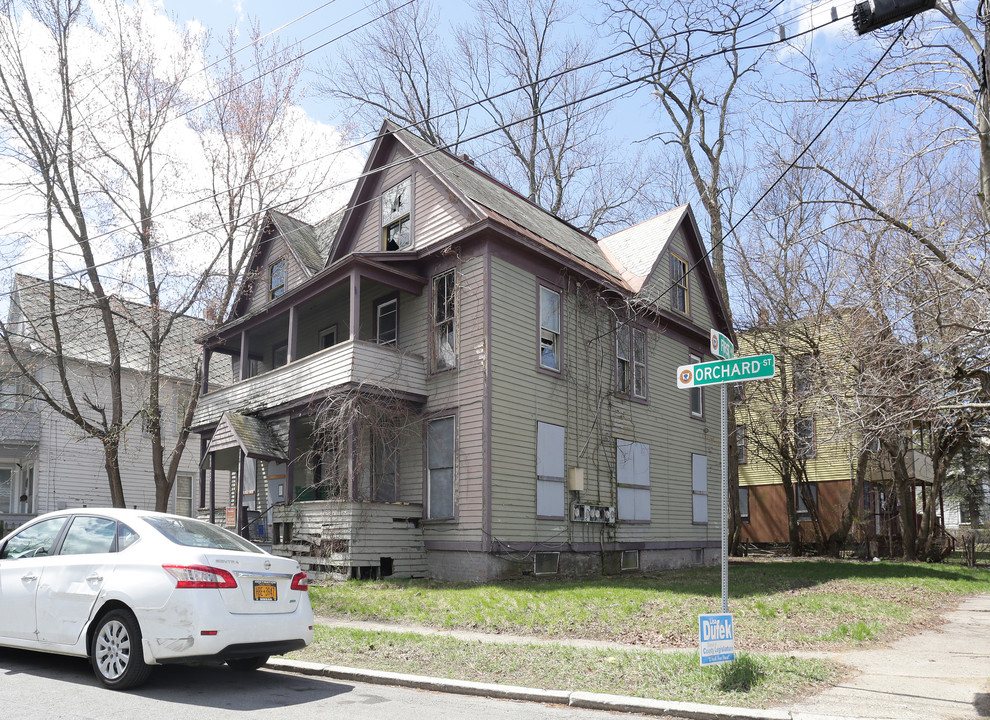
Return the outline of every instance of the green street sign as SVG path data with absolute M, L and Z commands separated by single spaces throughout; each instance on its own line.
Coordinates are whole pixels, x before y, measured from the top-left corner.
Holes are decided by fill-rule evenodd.
M 711 353 L 716 357 L 724 359 L 732 359 L 735 357 L 734 352 L 734 347 L 729 338 L 715 329 L 710 329 L 710 345 Z
M 775 376 L 775 355 L 767 354 L 681 366 L 677 370 L 677 385 L 680 389 L 709 385 L 742 382 L 769 378 Z

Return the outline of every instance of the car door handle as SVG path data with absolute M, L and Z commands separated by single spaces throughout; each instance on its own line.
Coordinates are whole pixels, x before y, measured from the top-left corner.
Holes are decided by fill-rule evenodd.
M 104 578 L 100 575 L 93 573 L 85 579 L 89 582 L 102 582 Z
M 33 574 L 30 574 L 22 576 L 22 580 L 26 582 L 33 582 L 37 580 L 37 576 Z

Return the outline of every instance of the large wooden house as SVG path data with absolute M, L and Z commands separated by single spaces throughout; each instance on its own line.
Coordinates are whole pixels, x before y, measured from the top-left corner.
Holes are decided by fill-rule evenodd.
M 482 580 L 532 573 L 593 574 L 713 563 L 719 552 L 718 392 L 676 389 L 675 368 L 707 358 L 710 327 L 729 335 L 725 311 L 692 210 L 685 205 L 610 236 L 597 239 L 562 221 L 462 159 L 386 122 L 346 209 L 315 227 L 271 211 L 230 319 L 201 338 L 207 370 L 193 428 L 203 436 L 199 502 L 203 508 L 225 505 L 221 479 L 232 473 L 237 517 L 248 516 L 277 553 L 294 554 L 311 570 L 358 578 L 390 575 Z M 217 364 L 233 368 L 235 381 L 224 388 L 209 383 Z

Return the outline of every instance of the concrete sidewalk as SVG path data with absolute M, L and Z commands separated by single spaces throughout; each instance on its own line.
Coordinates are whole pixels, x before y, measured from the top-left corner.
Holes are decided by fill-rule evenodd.
M 969 597 L 957 609 L 947 614 L 943 628 L 900 639 L 887 647 L 838 653 L 798 653 L 803 656 L 829 658 L 850 667 L 854 674 L 840 685 L 785 707 L 754 709 L 652 700 L 631 697 L 487 684 L 341 667 L 279 659 L 269 662 L 271 669 L 328 677 L 345 681 L 397 685 L 437 691 L 555 704 L 592 709 L 702 720 L 841 720 L 868 718 L 872 720 L 973 720 L 990 717 L 990 595 Z M 453 636 L 465 640 L 498 643 L 529 643 L 640 650 L 644 648 L 605 642 L 439 630 L 434 628 L 318 618 L 317 624 L 375 630 L 398 631 Z

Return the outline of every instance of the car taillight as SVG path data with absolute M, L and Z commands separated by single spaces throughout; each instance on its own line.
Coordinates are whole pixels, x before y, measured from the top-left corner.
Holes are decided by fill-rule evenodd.
M 162 567 L 177 580 L 176 588 L 237 588 L 237 583 L 232 574 L 226 570 L 207 566 L 199 565 L 182 566 L 178 565 L 163 565 Z
M 306 572 L 300 572 L 293 576 L 290 589 L 304 591 L 308 591 L 308 578 Z

